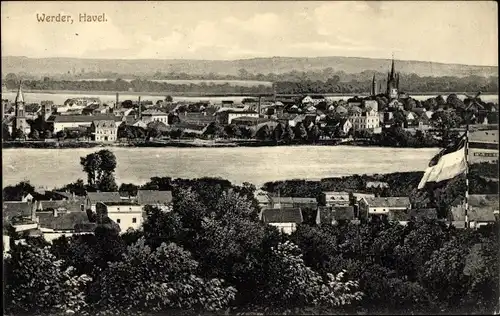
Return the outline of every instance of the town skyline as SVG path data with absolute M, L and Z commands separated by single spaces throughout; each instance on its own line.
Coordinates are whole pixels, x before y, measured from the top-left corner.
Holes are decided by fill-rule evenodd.
M 325 57 L 336 56 L 374 58 L 389 58 L 394 51 L 396 60 L 426 61 L 439 63 L 493 66 L 498 65 L 496 3 L 492 2 L 352 2 L 223 2 L 202 3 L 198 2 L 131 2 L 119 5 L 115 2 L 107 2 L 96 5 L 89 2 L 59 3 L 48 2 L 36 3 L 2 3 L 2 24 L 3 56 L 24 56 L 32 58 L 48 58 L 52 57 L 94 59 L 178 59 L 201 60 L 235 60 L 272 57 Z M 38 22 L 37 14 L 56 15 L 60 13 L 74 18 L 74 23 Z M 77 22 L 79 14 L 104 15 L 105 22 Z M 413 20 L 411 24 L 404 23 L 410 13 Z

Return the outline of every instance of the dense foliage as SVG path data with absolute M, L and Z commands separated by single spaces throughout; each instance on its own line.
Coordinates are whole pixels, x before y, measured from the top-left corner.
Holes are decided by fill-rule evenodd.
M 290 236 L 281 234 L 276 228 L 262 224 L 258 219 L 259 208 L 253 196 L 256 188 L 249 184 L 235 186 L 226 180 L 214 178 L 187 180 L 156 177 L 142 187 L 174 190 L 174 203 L 172 212 L 164 212 L 153 207 L 147 207 L 145 221 L 141 230 L 121 234 L 108 227 L 98 227 L 93 235 L 79 235 L 55 240 L 49 249 L 41 245 L 15 246 L 6 262 L 6 308 L 11 313 L 55 313 L 61 309 L 84 310 L 89 313 L 136 314 L 143 312 L 219 311 L 224 310 L 276 313 L 331 313 L 360 311 L 371 312 L 455 312 L 459 311 L 490 312 L 498 296 L 498 226 L 488 226 L 476 231 L 458 230 L 438 222 L 410 222 L 408 226 L 380 221 L 357 224 L 346 223 L 336 226 L 329 225 L 303 224 Z M 362 185 L 367 180 L 366 175 L 313 182 L 280 183 L 281 189 L 292 195 L 313 184 L 319 188 L 340 189 Z M 417 181 L 420 176 L 416 173 L 374 176 L 391 184 Z M 123 189 L 136 190 L 135 186 L 128 184 Z M 267 184 L 270 190 L 278 184 Z

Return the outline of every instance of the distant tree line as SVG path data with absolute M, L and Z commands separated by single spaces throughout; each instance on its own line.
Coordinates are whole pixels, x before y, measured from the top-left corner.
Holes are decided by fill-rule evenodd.
M 358 74 L 347 74 L 343 72 L 336 72 L 331 69 L 317 72 L 313 71 L 303 72 L 294 71 L 282 74 L 252 74 L 242 69 L 238 76 L 221 76 L 213 74 L 205 75 L 192 75 L 171 73 L 167 74 L 157 73 L 153 76 L 139 78 L 132 76 L 133 80 L 129 82 L 122 79 L 99 81 L 86 80 L 82 81 L 46 77 L 41 80 L 26 80 L 25 84 L 27 89 L 38 90 L 70 90 L 93 91 L 113 91 L 162 92 L 166 91 L 173 92 L 210 93 L 218 94 L 223 93 L 273 93 L 273 88 L 268 85 L 246 86 L 238 86 L 225 83 L 204 83 L 176 84 L 161 82 L 154 82 L 150 80 L 173 80 L 177 79 L 188 80 L 246 80 L 275 82 L 277 92 L 287 94 L 316 93 L 368 93 L 371 88 L 372 71 L 365 71 Z M 470 92 L 481 91 L 489 93 L 498 92 L 498 76 L 485 77 L 473 75 L 462 77 L 447 76 L 435 77 L 421 77 L 415 74 L 400 74 L 401 90 L 414 93 L 439 92 Z M 5 82 L 8 89 L 15 89 L 19 83 L 16 74 L 7 74 Z M 386 73 L 375 73 L 384 92 Z M 108 74 L 113 78 L 124 78 L 124 74 Z M 102 73 L 99 77 L 89 77 L 89 79 L 106 78 Z

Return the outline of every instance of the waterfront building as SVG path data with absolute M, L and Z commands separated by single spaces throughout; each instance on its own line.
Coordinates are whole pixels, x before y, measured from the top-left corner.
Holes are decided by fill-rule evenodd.
M 113 142 L 117 140 L 117 135 L 118 127 L 114 120 L 94 120 L 91 125 L 91 132 L 93 136 L 95 141 L 104 142 Z
M 156 110 L 150 109 L 152 110 L 147 110 L 141 113 L 141 119 L 144 123 L 148 124 L 152 122 L 160 122 L 166 125 L 168 125 L 169 124 L 168 119 L 169 114 L 158 110 Z
M 113 115 L 56 115 L 52 115 L 47 119 L 47 123 L 53 127 L 53 133 L 57 133 L 58 131 L 62 131 L 66 128 L 85 127 L 91 127 L 93 121 L 100 120 L 112 120 L 116 122 L 121 122 L 121 118 Z
M 216 119 L 217 122 L 224 125 L 228 125 L 231 124 L 232 120 L 236 118 L 243 117 L 249 117 L 258 118 L 260 114 L 255 111 L 242 110 L 232 109 L 221 109 L 215 113 Z
M 93 234 L 96 226 L 96 224 L 90 222 L 87 213 L 80 210 L 76 211 L 67 211 L 56 208 L 51 211 L 44 211 L 36 213 L 38 228 L 41 232 L 45 240 L 51 243 L 54 240 L 63 236 L 70 237 L 74 235 L 89 234 Z
M 356 105 L 351 106 L 348 111 L 349 119 L 352 124 L 352 128 L 354 132 L 358 131 L 367 130 L 375 133 L 380 132 L 380 118 L 378 110 L 378 105 L 377 101 L 369 100 L 364 100 L 361 104 L 362 108 Z

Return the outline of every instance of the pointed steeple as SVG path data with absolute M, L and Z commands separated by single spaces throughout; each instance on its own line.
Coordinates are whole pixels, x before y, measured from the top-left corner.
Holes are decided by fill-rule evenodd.
M 16 105 L 18 103 L 24 103 L 24 96 L 22 90 L 22 81 L 20 81 L 18 90 L 15 100 Z
M 371 95 L 374 96 L 377 94 L 377 88 L 375 79 L 375 75 L 374 73 L 372 80 Z

